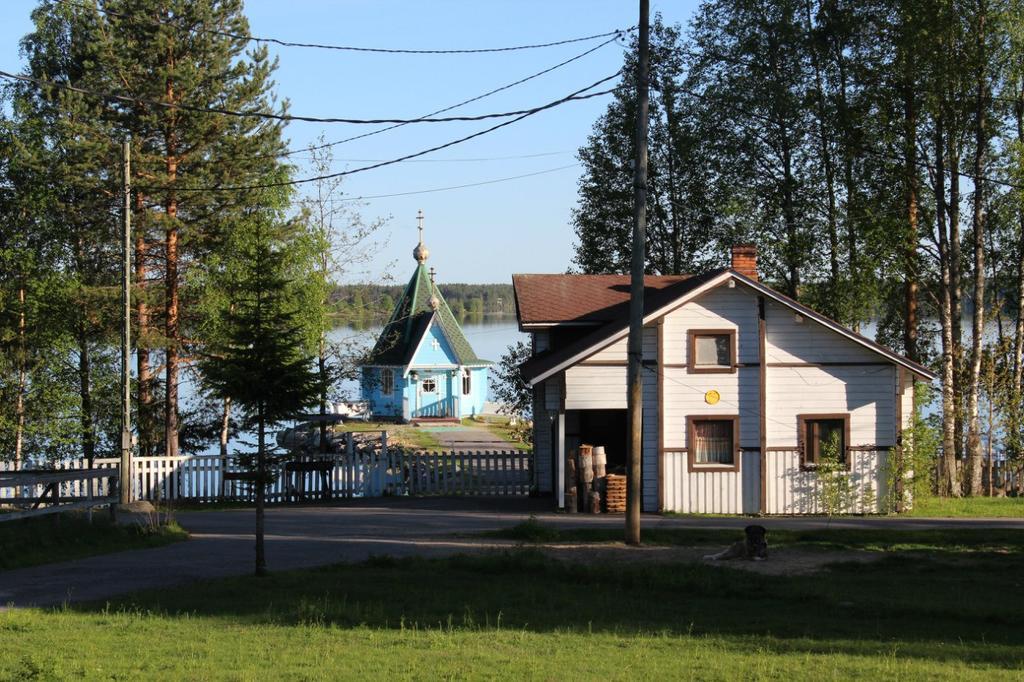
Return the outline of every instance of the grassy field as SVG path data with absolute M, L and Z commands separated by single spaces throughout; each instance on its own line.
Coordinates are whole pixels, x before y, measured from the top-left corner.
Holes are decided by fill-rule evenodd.
M 151 528 L 114 525 L 106 513 L 96 512 L 91 525 L 84 514 L 57 514 L 0 523 L 0 570 L 5 570 L 74 559 L 117 551 L 161 546 L 187 538 L 187 533 L 175 524 Z
M 388 435 L 389 444 L 404 448 L 436 450 L 440 448 L 440 444 L 432 432 L 410 425 L 385 422 L 376 422 L 370 421 L 366 422 L 352 421 L 335 428 L 337 432 L 378 432 L 386 430 Z
M 963 550 L 961 538 L 950 548 L 895 554 L 869 564 L 836 564 L 814 575 L 771 576 L 694 563 L 561 563 L 527 548 L 503 555 L 399 560 L 381 558 L 362 564 L 277 574 L 264 579 L 235 578 L 131 596 L 112 603 L 44 611 L 0 612 L 0 678 L 211 679 L 331 679 L 360 677 L 410 679 L 863 679 L 1019 679 L 1024 672 L 1024 613 L 1020 598 L 1024 561 L 1020 536 L 992 535 Z M 856 538 L 840 535 L 816 539 L 822 546 L 935 545 L 935 538 Z
M 1024 518 L 1024 497 L 981 497 L 959 498 L 920 497 L 914 501 L 914 506 L 909 515 L 917 517 L 965 517 L 988 518 Z

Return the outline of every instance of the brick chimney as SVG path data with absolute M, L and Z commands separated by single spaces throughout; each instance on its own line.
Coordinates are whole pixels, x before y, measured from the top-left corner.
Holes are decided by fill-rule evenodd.
M 749 244 L 740 244 L 732 246 L 732 259 L 731 268 L 735 271 L 756 281 L 758 280 L 757 263 L 757 251 L 756 246 Z

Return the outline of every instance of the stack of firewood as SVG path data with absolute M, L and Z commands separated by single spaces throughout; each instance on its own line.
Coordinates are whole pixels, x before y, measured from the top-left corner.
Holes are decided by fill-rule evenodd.
M 624 475 L 608 474 L 605 478 L 605 494 L 606 510 L 610 513 L 624 513 L 626 510 L 627 486 L 627 477 Z

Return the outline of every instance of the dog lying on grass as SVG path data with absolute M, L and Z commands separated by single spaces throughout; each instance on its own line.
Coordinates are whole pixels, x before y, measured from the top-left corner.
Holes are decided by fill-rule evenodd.
M 744 528 L 745 540 L 738 541 L 719 553 L 703 556 L 704 561 L 715 561 L 741 558 L 747 560 L 762 561 L 768 559 L 768 547 L 766 539 L 767 528 L 759 525 L 749 525 Z

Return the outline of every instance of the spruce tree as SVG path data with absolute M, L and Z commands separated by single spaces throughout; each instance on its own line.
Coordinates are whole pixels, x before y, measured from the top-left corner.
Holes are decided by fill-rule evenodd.
M 245 235 L 236 235 L 232 261 L 225 269 L 225 286 L 230 305 L 225 315 L 222 333 L 210 343 L 201 363 L 206 386 L 218 396 L 230 399 L 257 431 L 256 472 L 256 575 L 265 575 L 264 526 L 265 487 L 270 478 L 267 465 L 268 451 L 266 440 L 267 428 L 295 414 L 319 399 L 320 386 L 308 346 L 309 330 L 304 328 L 298 304 L 302 299 L 300 286 L 290 275 L 295 275 L 290 246 L 294 244 L 294 229 L 267 215 L 252 217 Z

